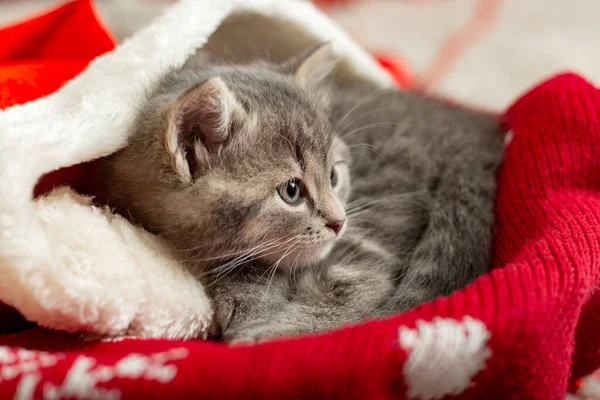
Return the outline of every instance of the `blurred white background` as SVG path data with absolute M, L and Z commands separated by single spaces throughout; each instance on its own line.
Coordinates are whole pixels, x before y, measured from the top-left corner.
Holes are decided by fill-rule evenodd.
M 502 110 L 531 86 L 555 73 L 567 70 L 578 72 L 596 83 L 600 83 L 600 55 L 598 44 L 600 37 L 600 1 L 593 0 L 346 0 L 334 5 L 320 5 L 324 10 L 359 42 L 371 51 L 388 53 L 404 60 L 425 88 L 468 104 Z M 116 36 L 121 39 L 150 20 L 170 0 L 96 0 L 98 11 Z M 61 3 L 57 0 L 0 0 L 0 24 L 6 24 Z

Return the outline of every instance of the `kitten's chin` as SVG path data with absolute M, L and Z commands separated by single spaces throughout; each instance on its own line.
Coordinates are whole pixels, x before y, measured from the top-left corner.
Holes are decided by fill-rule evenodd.
M 277 265 L 277 268 L 288 270 L 292 268 L 300 268 L 312 265 L 326 258 L 332 250 L 335 241 L 331 241 L 320 246 L 316 246 L 308 248 L 297 248 L 291 251 L 282 251 L 275 254 L 270 254 L 260 258 L 271 265 Z
M 328 256 L 332 249 L 334 244 L 333 240 L 332 242 L 327 243 L 326 245 L 321 248 L 320 252 L 318 252 L 315 262 L 320 261 L 324 259 Z

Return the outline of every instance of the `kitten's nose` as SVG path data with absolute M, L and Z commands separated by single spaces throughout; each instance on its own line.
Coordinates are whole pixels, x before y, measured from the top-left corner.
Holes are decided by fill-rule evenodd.
M 329 221 L 326 223 L 326 227 L 329 229 L 333 230 L 337 235 L 342 228 L 345 222 L 345 219 L 341 219 L 339 220 L 335 220 Z

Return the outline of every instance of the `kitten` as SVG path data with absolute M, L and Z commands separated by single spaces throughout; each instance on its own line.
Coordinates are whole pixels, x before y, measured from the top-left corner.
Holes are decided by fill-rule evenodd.
M 325 260 L 296 270 L 291 279 L 282 278 L 278 283 L 290 282 L 286 300 L 265 302 L 265 277 L 259 290 L 254 289 L 255 302 L 263 306 L 243 312 L 245 321 L 225 331 L 225 340 L 250 342 L 270 338 L 326 330 L 371 318 L 388 316 L 411 308 L 464 287 L 489 269 L 494 218 L 493 209 L 496 186 L 496 173 L 504 155 L 504 136 L 497 117 L 451 105 L 436 99 L 397 90 L 382 90 L 364 83 L 336 86 L 331 92 L 329 117 L 332 130 L 344 143 L 344 169 L 337 169 L 338 191 L 344 194 L 347 228 Z M 239 305 L 254 291 L 239 277 L 233 277 L 229 289 L 224 285 L 217 291 L 220 304 L 230 300 Z
M 401 311 L 462 287 L 487 270 L 490 251 L 496 169 L 503 155 L 503 140 L 496 119 L 412 94 L 392 90 L 380 91 L 367 85 L 337 86 L 329 94 L 322 87 L 334 65 L 328 46 L 319 46 L 281 65 L 260 62 L 173 71 L 148 98 L 142 108 L 127 147 L 104 161 L 102 171 L 109 203 L 124 215 L 166 239 L 207 287 L 214 301 L 216 326 L 228 341 L 251 341 L 329 329 L 348 323 Z

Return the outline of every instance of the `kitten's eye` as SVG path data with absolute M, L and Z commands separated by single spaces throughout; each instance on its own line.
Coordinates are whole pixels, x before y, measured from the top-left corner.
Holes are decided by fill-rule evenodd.
M 333 166 L 331 171 L 330 178 L 331 185 L 334 189 L 335 188 L 338 182 L 338 176 L 337 171 L 335 166 Z
M 297 180 L 298 179 L 294 179 L 289 181 L 282 185 L 278 188 L 278 192 L 281 198 L 287 203 L 291 205 L 295 205 L 298 204 L 301 198 L 301 181 Z

